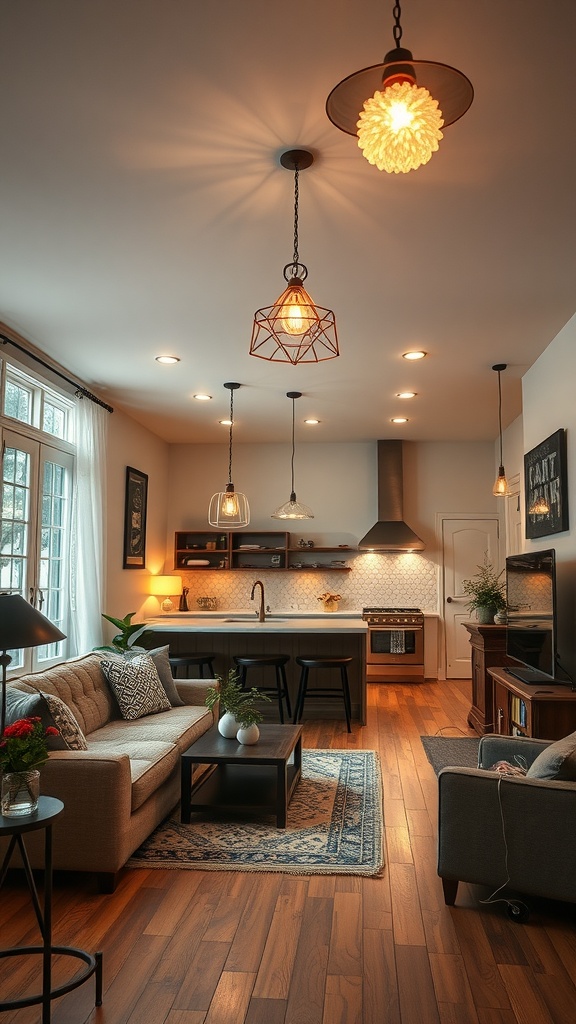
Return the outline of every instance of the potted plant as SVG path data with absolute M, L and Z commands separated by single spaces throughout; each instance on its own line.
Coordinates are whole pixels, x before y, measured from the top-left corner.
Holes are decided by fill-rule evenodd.
M 468 608 L 472 611 L 476 611 L 478 622 L 482 624 L 493 623 L 495 614 L 506 609 L 505 583 L 502 579 L 504 569 L 498 573 L 485 552 L 483 564 L 478 566 L 478 571 L 469 579 L 463 581 L 463 591 L 469 597 Z
M 326 612 L 335 612 L 338 607 L 338 603 L 341 599 L 341 594 L 334 594 L 330 592 L 326 592 L 317 598 L 318 600 L 323 602 L 324 610 Z
M 102 617 L 111 623 L 120 631 L 112 640 L 110 645 L 95 648 L 96 651 L 105 651 L 115 653 L 124 656 L 129 653 L 137 652 L 141 653 L 145 651 L 144 647 L 135 646 L 136 640 L 153 635 L 148 629 L 147 631 L 145 623 L 131 623 L 135 612 L 127 614 L 123 619 L 118 619 L 109 615 L 102 613 Z
M 230 669 L 225 680 L 217 676 L 219 687 L 208 687 L 205 702 L 206 706 L 212 711 L 219 702 L 223 713 L 218 723 L 218 731 L 226 738 L 237 738 L 242 743 L 255 743 L 259 737 L 258 724 L 263 721 L 263 714 L 254 706 L 257 700 L 270 701 L 269 697 L 254 687 L 249 690 L 243 690 L 238 678 L 238 673 L 236 669 Z

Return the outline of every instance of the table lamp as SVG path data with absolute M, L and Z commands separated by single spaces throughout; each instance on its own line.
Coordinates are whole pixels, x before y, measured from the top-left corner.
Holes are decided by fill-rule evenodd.
M 180 595 L 182 592 L 182 577 L 178 575 L 153 575 L 148 580 L 148 593 L 153 596 L 166 598 L 161 604 L 161 607 L 164 612 L 169 612 L 174 609 L 174 605 L 171 599 L 172 595 Z
M 2 668 L 1 684 L 2 692 L 0 715 L 0 737 L 4 732 L 6 716 L 6 679 L 7 669 L 12 659 L 7 651 L 38 646 L 66 639 L 66 636 L 41 613 L 18 594 L 0 593 L 0 664 Z

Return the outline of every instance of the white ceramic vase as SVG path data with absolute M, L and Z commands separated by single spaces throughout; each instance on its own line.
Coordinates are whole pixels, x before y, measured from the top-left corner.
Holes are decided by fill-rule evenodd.
M 218 730 L 223 737 L 232 739 L 236 738 L 238 730 L 238 724 L 235 717 L 232 713 L 226 711 L 219 720 L 218 725 Z
M 236 737 L 239 743 L 243 745 L 253 745 L 257 743 L 260 735 L 258 725 L 254 724 L 247 727 L 240 727 L 237 732 Z

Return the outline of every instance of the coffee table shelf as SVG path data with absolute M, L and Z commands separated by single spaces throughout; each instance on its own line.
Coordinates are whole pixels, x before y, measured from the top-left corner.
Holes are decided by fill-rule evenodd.
M 248 747 L 233 740 L 223 738 L 214 727 L 184 752 L 181 759 L 181 822 L 190 823 L 192 812 L 216 810 L 243 814 L 260 810 L 275 814 L 278 828 L 286 827 L 287 807 L 301 775 L 301 758 L 302 726 L 282 725 L 261 725 L 259 742 Z M 197 765 L 209 765 L 209 769 L 195 781 L 194 774 Z

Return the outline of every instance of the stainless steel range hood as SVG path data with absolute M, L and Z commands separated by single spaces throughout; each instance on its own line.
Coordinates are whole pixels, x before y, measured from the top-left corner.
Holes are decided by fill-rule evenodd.
M 403 520 L 403 484 L 402 441 L 392 440 L 379 440 L 378 444 L 378 521 L 361 540 L 358 546 L 360 550 L 372 550 L 382 552 L 412 552 L 424 550 L 425 544 Z

